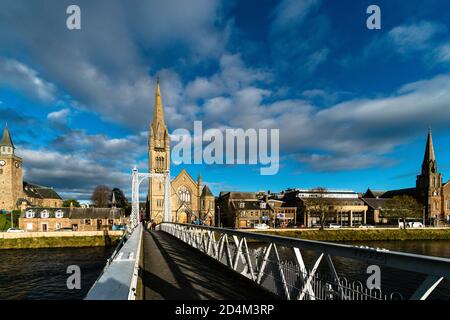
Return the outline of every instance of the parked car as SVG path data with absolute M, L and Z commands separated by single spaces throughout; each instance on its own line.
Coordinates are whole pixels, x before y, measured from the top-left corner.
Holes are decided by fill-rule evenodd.
M 257 224 L 253 227 L 256 229 L 269 229 L 269 226 L 267 224 L 261 223 L 259 224 Z
M 341 225 L 336 223 L 331 223 L 327 226 L 332 229 L 337 229 L 341 228 Z
M 16 228 L 10 228 L 5 232 L 12 233 L 21 233 L 25 232 L 24 230 Z
M 359 228 L 367 228 L 365 229 L 370 228 L 375 228 L 375 226 L 366 224 L 362 224 L 357 227 Z

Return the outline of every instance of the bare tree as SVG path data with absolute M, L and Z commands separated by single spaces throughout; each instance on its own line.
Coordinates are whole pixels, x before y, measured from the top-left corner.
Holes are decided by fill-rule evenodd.
M 104 185 L 100 185 L 95 188 L 95 189 L 92 195 L 91 199 L 95 206 L 97 207 L 104 208 L 109 207 L 109 202 L 110 204 L 112 192 L 110 188 Z
M 327 189 L 322 187 L 318 187 L 311 190 L 313 194 L 310 198 L 306 199 L 306 210 L 310 213 L 317 215 L 319 217 L 319 221 L 321 228 L 319 229 L 323 230 L 326 222 L 332 213 L 332 207 L 334 202 L 333 199 L 326 197 Z
M 410 196 L 404 195 L 400 196 L 395 196 L 391 199 L 386 202 L 385 209 L 383 213 L 386 216 L 390 219 L 401 219 L 403 222 L 403 226 L 406 230 L 406 218 L 418 218 L 422 217 L 422 208 L 415 198 Z

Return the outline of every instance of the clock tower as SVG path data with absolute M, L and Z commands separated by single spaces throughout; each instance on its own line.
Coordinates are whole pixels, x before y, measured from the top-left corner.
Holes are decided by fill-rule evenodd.
M 150 126 L 149 135 L 149 173 L 164 173 L 168 170 L 170 170 L 170 137 L 165 123 L 162 100 L 161 96 L 159 78 L 156 87 L 153 119 Z M 164 213 L 164 196 L 165 194 L 164 181 L 159 179 L 150 179 L 149 185 L 148 200 L 149 218 L 158 222 L 162 221 Z
M 21 158 L 15 155 L 15 148 L 7 125 L 6 124 L 0 144 L 0 209 L 10 210 L 14 210 L 16 207 L 17 200 L 23 196 L 23 183 L 22 160 Z

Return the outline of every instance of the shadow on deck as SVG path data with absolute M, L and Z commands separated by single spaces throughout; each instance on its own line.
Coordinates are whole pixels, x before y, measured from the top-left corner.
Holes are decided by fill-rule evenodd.
M 277 299 L 277 297 L 261 288 L 250 280 L 238 274 L 206 255 L 164 232 L 144 231 L 143 240 L 143 267 L 140 271 L 142 283 L 143 299 L 148 300 L 267 300 Z

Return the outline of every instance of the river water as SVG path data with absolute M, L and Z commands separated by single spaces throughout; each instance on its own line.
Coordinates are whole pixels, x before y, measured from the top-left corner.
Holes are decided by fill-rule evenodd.
M 44 299 L 83 299 L 103 269 L 114 248 L 96 247 L 91 247 L 87 248 L 63 248 L 39 249 L 0 250 L 0 299 L 31 299 L 35 300 Z M 67 269 L 71 265 L 76 265 L 80 267 L 81 273 L 81 289 L 68 290 L 66 282 L 67 278 L 71 275 L 66 273 Z
M 0 299 L 83 299 L 101 272 L 107 260 L 115 248 L 93 247 L 95 248 L 66 248 L 42 249 L 0 250 Z M 353 244 L 384 248 L 391 250 L 407 252 L 419 254 L 450 258 L 450 241 L 401 241 L 381 242 L 359 242 Z M 406 274 L 397 270 L 390 270 L 382 269 L 382 282 L 387 283 L 386 292 L 399 291 L 406 297 L 414 291 L 424 278 L 420 275 Z M 337 258 L 333 261 L 340 274 L 350 278 L 359 278 L 363 282 L 366 276 L 366 265 L 353 261 Z M 68 290 L 66 282 L 69 275 L 66 271 L 69 265 L 78 265 L 81 270 L 81 290 Z M 429 298 L 450 300 L 450 285 L 448 281 L 442 283 Z M 304 258 L 307 266 L 314 262 L 315 254 L 304 253 Z

